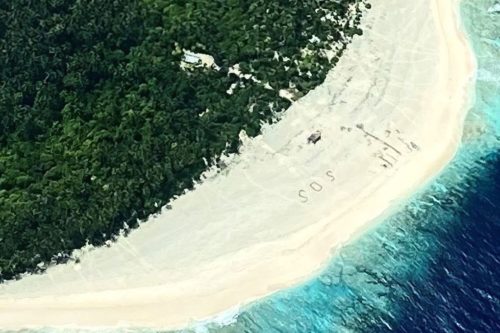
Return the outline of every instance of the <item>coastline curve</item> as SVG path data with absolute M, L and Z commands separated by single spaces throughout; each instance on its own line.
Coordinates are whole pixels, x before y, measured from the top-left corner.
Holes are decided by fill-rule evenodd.
M 195 190 L 174 201 L 173 207 L 109 248 L 96 249 L 83 255 L 80 263 L 53 267 L 45 275 L 30 276 L 0 286 L 0 326 L 7 328 L 77 325 L 81 327 L 103 327 L 119 325 L 175 328 L 235 306 L 246 303 L 303 280 L 321 268 L 334 250 L 367 228 L 379 217 L 436 175 L 453 157 L 459 145 L 464 121 L 470 101 L 470 89 L 475 71 L 474 59 L 459 20 L 458 0 L 421 0 L 410 3 L 376 0 L 365 21 L 365 36 L 356 39 L 323 84 L 291 107 L 280 123 L 265 128 L 263 135 L 247 142 L 242 152 L 229 167 L 225 174 L 209 179 Z M 308 135 L 319 128 L 324 139 L 313 146 L 305 144 Z M 305 192 L 308 202 L 298 195 Z

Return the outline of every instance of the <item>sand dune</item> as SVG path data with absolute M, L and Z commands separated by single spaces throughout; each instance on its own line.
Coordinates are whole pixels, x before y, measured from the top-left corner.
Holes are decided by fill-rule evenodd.
M 279 123 L 265 128 L 262 136 L 246 142 L 242 154 L 236 157 L 222 173 L 207 180 L 196 189 L 173 202 L 173 209 L 164 212 L 109 248 L 99 248 L 82 255 L 81 263 L 51 267 L 45 275 L 27 277 L 0 286 L 0 328 L 73 325 L 88 327 L 124 325 L 173 328 L 250 301 L 303 280 L 321 268 L 335 250 L 364 230 L 396 203 L 403 200 L 441 170 L 453 156 L 459 144 L 475 70 L 474 60 L 460 24 L 457 0 L 371 0 L 373 7 L 364 20 L 365 35 L 356 39 L 324 84 L 293 105 Z M 316 130 L 321 130 L 322 138 L 316 145 L 306 143 L 307 137 Z

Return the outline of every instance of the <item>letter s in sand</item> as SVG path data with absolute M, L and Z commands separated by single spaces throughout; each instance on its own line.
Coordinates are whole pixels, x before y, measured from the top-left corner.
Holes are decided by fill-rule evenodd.
M 302 190 L 300 190 L 299 193 L 299 197 L 302 198 L 301 202 L 303 203 L 307 203 L 309 199 L 308 198 L 306 195 L 306 191 Z
M 332 183 L 335 179 L 335 177 L 332 170 L 328 170 L 326 173 L 326 174 L 330 179 Z

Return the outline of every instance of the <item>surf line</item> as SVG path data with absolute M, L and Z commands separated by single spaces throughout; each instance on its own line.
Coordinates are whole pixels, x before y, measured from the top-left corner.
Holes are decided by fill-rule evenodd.
M 301 189 L 298 191 L 298 195 L 300 199 L 301 203 L 306 203 L 310 201 L 308 194 L 322 192 L 326 186 L 334 182 L 335 180 L 334 172 L 332 170 L 328 170 L 323 174 L 326 176 L 326 180 L 327 182 L 314 181 L 308 184 L 308 185 L 307 189 Z

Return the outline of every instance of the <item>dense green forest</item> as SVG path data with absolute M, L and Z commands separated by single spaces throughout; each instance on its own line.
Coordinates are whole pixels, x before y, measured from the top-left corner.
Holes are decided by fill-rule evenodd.
M 296 99 L 322 82 L 352 36 L 361 32 L 357 27 L 363 6 L 361 0 L 95 0 L 10 0 L 0 2 L 0 281 L 13 278 L 24 272 L 39 272 L 49 264 L 66 261 L 72 250 L 90 244 L 99 245 L 115 236 L 125 223 L 132 228 L 165 205 L 171 198 L 189 188 L 207 167 L 203 159 L 215 163 L 220 155 L 238 151 L 238 134 L 244 129 L 250 137 L 257 135 L 263 122 L 275 122 L 291 102 L 279 97 L 279 90 L 293 88 Z M 182 66 L 184 49 L 213 56 L 218 67 Z M 336 41 L 342 46 L 329 59 L 327 52 Z M 253 78 L 233 74 L 230 69 L 237 64 L 243 74 L 251 74 Z M 235 88 L 231 95 L 227 91 L 232 84 Z

